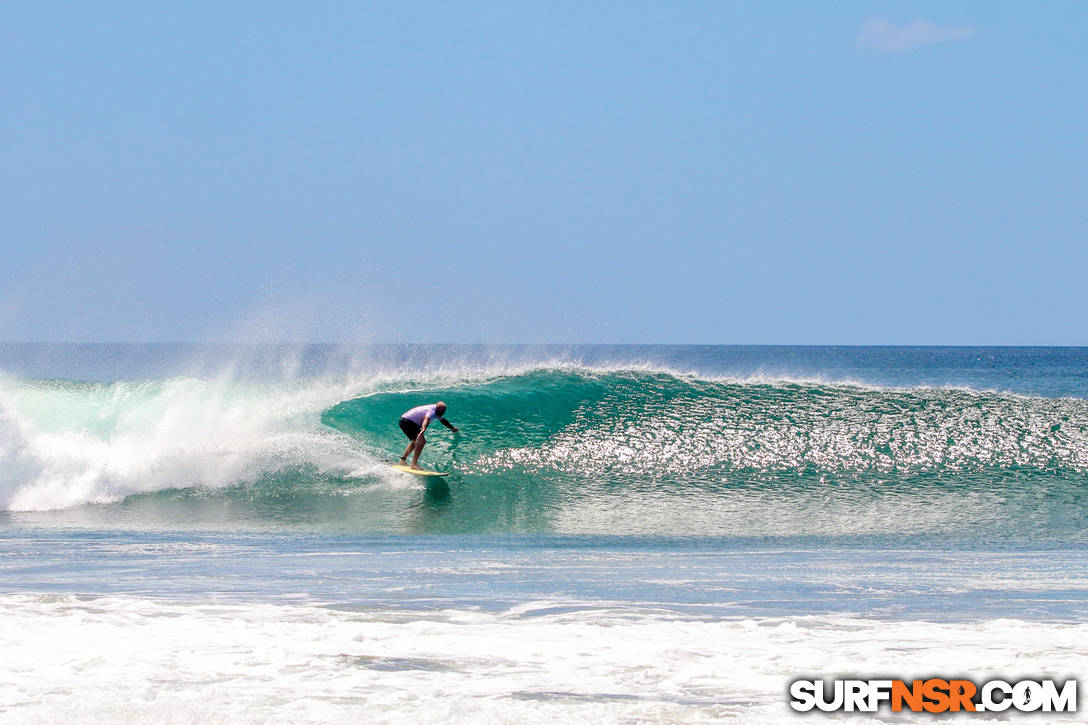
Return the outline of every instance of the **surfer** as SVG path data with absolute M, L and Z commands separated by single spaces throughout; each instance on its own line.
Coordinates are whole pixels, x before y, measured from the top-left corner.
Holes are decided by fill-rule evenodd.
M 411 441 L 400 459 L 401 464 L 406 464 L 408 456 L 414 453 L 411 465 L 412 469 L 420 469 L 418 462 L 421 453 L 426 443 L 424 433 L 431 422 L 436 419 L 456 434 L 459 430 L 445 419 L 446 406 L 445 402 L 440 401 L 434 404 L 417 406 L 404 413 L 399 420 L 399 427 Z

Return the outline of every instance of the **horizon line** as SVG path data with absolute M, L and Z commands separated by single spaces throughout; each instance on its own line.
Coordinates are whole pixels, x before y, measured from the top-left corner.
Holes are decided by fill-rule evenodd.
M 732 343 L 710 342 L 448 342 L 415 341 L 411 342 L 372 341 L 368 342 L 289 341 L 94 341 L 47 340 L 0 340 L 0 345 L 68 345 L 103 346 L 107 345 L 180 346 L 295 346 L 331 347 L 406 346 L 546 347 L 782 347 L 843 347 L 864 348 L 869 347 L 902 348 L 1088 348 L 1088 345 L 1068 344 L 919 343 Z

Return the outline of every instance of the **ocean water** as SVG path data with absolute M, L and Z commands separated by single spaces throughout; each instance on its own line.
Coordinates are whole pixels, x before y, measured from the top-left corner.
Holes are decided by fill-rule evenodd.
M 0 344 L 0 720 L 6 722 L 330 722 L 780 722 L 788 718 L 787 683 L 799 677 L 957 675 L 975 680 L 1081 676 L 1088 656 L 1088 348 L 969 348 L 684 346 L 396 346 L 28 345 Z M 441 398 L 460 433 L 429 434 L 423 463 L 452 474 L 431 482 L 393 471 L 386 465 L 407 443 L 395 422 L 404 409 Z M 1038 720 L 1012 712 L 986 721 Z M 903 722 L 910 717 L 884 712 L 874 721 Z M 845 714 L 796 717 L 856 720 Z

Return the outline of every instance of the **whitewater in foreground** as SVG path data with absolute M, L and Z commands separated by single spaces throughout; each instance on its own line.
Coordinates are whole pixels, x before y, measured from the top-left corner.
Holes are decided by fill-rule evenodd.
M 321 722 L 353 718 L 387 722 L 707 722 L 779 722 L 790 716 L 787 687 L 796 678 L 969 676 L 972 680 L 1078 677 L 1086 665 L 1088 594 L 1088 350 L 1076 348 L 471 347 L 467 346 L 303 347 L 0 345 L 0 652 L 0 720 L 15 722 Z M 396 417 L 410 406 L 442 398 L 462 433 L 429 435 L 427 463 L 452 474 L 438 485 L 398 474 L 385 464 L 403 444 Z M 1007 711 L 986 720 L 1015 722 L 1029 716 Z M 884 711 L 876 721 L 901 722 L 911 716 Z M 808 719 L 857 719 L 843 712 Z

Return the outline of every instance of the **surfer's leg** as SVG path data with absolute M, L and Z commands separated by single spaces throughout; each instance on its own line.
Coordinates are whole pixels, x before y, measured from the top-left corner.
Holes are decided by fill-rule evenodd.
M 417 469 L 419 468 L 418 461 L 421 453 L 426 443 L 425 437 L 421 434 L 414 443 L 415 449 L 411 467 Z
M 416 440 L 420 432 L 420 427 L 412 421 L 401 418 L 398 425 L 410 441 L 404 453 L 400 458 L 401 463 L 406 464 L 408 455 L 410 455 L 415 446 Z

